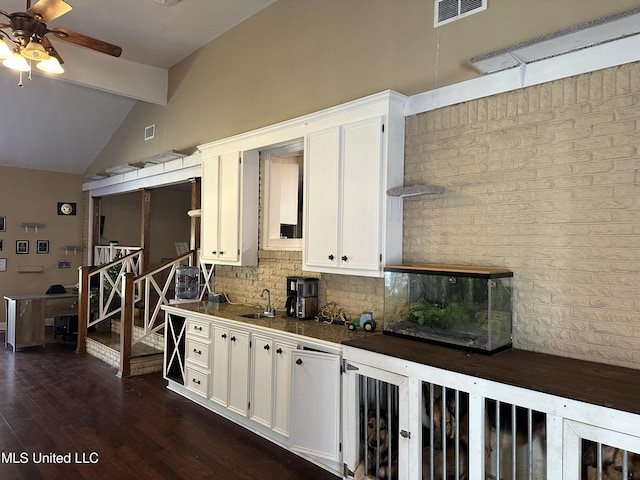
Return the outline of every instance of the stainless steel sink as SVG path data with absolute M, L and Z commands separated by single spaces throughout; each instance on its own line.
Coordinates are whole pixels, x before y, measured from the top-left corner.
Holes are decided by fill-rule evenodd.
M 247 314 L 239 315 L 240 317 L 250 319 L 270 318 L 262 313 L 251 313 Z

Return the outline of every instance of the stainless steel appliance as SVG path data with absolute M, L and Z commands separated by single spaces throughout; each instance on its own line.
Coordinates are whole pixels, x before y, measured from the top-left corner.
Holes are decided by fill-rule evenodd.
M 287 296 L 285 308 L 286 314 L 290 317 L 301 319 L 310 319 L 315 317 L 318 311 L 318 279 L 311 277 L 299 277 L 289 276 L 287 279 Z

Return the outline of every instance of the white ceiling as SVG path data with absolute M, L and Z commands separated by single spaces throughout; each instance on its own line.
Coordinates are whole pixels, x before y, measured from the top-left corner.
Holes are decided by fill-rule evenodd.
M 33 73 L 31 82 L 24 77 L 24 88 L 18 87 L 18 73 L 0 65 L 0 165 L 82 174 L 93 161 L 138 99 L 160 104 L 166 103 L 167 70 L 202 46 L 276 0 L 183 0 L 174 7 L 159 6 L 151 0 L 66 0 L 74 9 L 49 23 L 48 28 L 63 27 L 122 47 L 123 53 L 118 59 L 70 44 L 48 35 L 51 42 L 64 59 L 65 75 L 53 78 Z M 26 10 L 26 0 L 0 0 L 0 9 L 10 13 Z M 123 75 L 141 79 L 145 89 L 132 82 L 118 81 Z M 148 94 L 150 84 L 156 87 Z M 0 15 L 0 23 L 5 23 L 4 17 Z

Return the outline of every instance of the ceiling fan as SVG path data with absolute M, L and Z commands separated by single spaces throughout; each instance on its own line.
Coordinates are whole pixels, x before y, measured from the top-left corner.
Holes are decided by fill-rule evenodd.
M 60 65 L 64 62 L 49 40 L 46 35 L 52 34 L 59 39 L 112 56 L 119 57 L 122 51 L 121 47 L 60 27 L 48 28 L 46 24 L 70 11 L 72 7 L 63 0 L 39 0 L 32 6 L 30 0 L 26 0 L 26 11 L 11 13 L 0 10 L 0 14 L 8 19 L 10 23 L 0 23 L 0 58 L 5 66 L 20 71 L 20 79 L 19 86 L 22 86 L 22 72 L 31 71 L 30 61 L 38 61 L 37 67 L 42 71 L 59 74 L 65 71 Z M 11 35 L 7 33 L 2 29 L 11 29 Z

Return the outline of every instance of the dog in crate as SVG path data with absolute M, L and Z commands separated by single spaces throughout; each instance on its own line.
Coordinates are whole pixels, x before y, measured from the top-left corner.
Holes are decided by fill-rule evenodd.
M 624 451 L 618 448 L 606 445 L 601 445 L 601 480 L 636 480 L 640 479 L 640 455 L 632 452 L 627 452 L 627 477 L 623 478 Z M 583 440 L 583 456 L 582 454 L 583 471 L 582 478 L 585 480 L 596 480 L 599 478 L 598 473 L 598 446 L 596 442 Z
M 354 472 L 354 480 L 384 480 L 397 478 L 397 442 L 391 442 L 390 426 L 397 426 L 394 416 L 390 418 L 386 410 L 378 410 L 369 408 L 363 437 L 366 441 L 362 442 L 360 460 Z M 397 439 L 397 428 L 394 429 Z M 361 417 L 364 421 L 364 412 Z
M 468 450 L 466 444 L 460 443 L 458 449 L 458 462 L 457 466 L 458 470 L 456 470 L 456 448 L 454 442 L 448 441 L 444 449 L 433 449 L 433 473 L 431 466 L 431 449 L 428 447 L 423 448 L 422 457 L 422 480 L 468 480 Z
M 429 439 L 433 436 L 433 445 L 435 449 L 441 449 L 443 437 L 446 441 L 454 441 L 457 435 L 465 445 L 468 441 L 468 395 L 464 392 L 459 392 L 457 399 L 454 389 L 445 388 L 445 399 L 442 398 L 442 387 L 423 383 L 422 400 L 423 405 L 422 412 L 423 438 Z M 430 393 L 431 387 L 433 391 L 433 408 L 431 408 Z
M 499 409 L 496 401 L 487 398 L 485 410 L 485 421 L 488 427 L 487 431 L 489 434 L 488 445 L 491 451 L 496 450 L 498 443 L 501 448 L 510 447 L 514 442 L 518 446 L 526 445 L 529 440 L 529 429 L 531 432 L 531 441 L 540 440 L 544 448 L 546 441 L 546 414 L 531 409 L 530 417 L 527 409 L 520 407 L 515 407 L 515 419 L 512 405 L 507 403 L 499 403 Z

